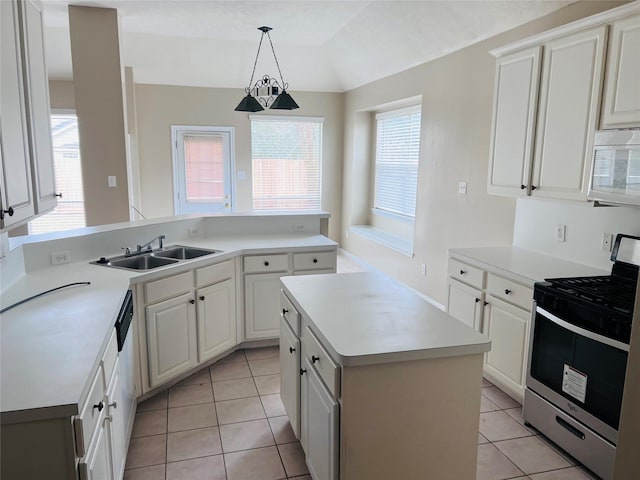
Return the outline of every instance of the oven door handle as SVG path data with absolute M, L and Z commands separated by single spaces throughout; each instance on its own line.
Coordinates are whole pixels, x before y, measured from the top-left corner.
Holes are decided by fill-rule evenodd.
M 577 334 L 598 342 L 629 353 L 629 345 L 582 328 L 563 320 L 548 312 L 539 306 L 536 306 L 536 312 L 547 319 L 561 327 Z

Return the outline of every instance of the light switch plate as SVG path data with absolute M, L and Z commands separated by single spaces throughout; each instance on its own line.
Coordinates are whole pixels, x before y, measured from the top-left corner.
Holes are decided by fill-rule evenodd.
M 108 176 L 108 187 L 117 187 L 116 176 Z
M 558 224 L 557 226 L 556 224 L 556 241 L 561 242 L 565 242 L 566 240 L 566 225 L 562 224 Z
M 458 193 L 461 194 L 466 194 L 467 192 L 467 182 L 459 182 L 458 185 Z

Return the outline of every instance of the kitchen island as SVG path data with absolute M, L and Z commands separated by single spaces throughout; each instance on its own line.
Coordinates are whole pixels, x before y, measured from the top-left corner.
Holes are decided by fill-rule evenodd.
M 491 349 L 489 339 L 446 314 L 400 283 L 377 273 L 352 273 L 346 274 L 283 278 L 281 337 L 281 396 L 294 431 L 302 443 L 309 469 L 315 480 L 346 480 L 404 478 L 408 479 L 475 480 L 483 354 Z

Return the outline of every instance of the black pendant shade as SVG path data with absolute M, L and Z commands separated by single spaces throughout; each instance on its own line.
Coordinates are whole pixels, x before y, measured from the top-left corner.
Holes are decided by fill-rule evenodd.
M 262 33 L 249 85 L 245 90 L 247 95 L 241 101 L 235 109 L 235 111 L 250 112 L 256 112 L 263 111 L 265 108 L 287 110 L 299 109 L 298 105 L 286 91 L 289 85 L 284 81 L 270 36 L 271 27 L 264 26 L 258 28 Z M 268 37 L 269 41 L 280 78 L 280 83 L 276 78 L 265 75 L 254 84 L 253 81 L 256 67 L 263 39 L 265 35 Z
M 271 105 L 269 109 L 274 109 L 291 110 L 299 108 L 298 104 L 294 100 L 284 89 L 276 98 Z
M 235 111 L 252 112 L 256 112 L 264 110 L 263 106 L 252 96 L 249 94 L 243 98 L 235 109 Z

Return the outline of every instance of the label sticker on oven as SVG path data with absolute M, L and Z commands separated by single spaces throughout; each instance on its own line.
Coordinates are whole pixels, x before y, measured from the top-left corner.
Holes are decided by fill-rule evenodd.
M 562 391 L 583 403 L 585 402 L 587 383 L 587 375 L 564 363 L 564 368 L 562 386 Z

